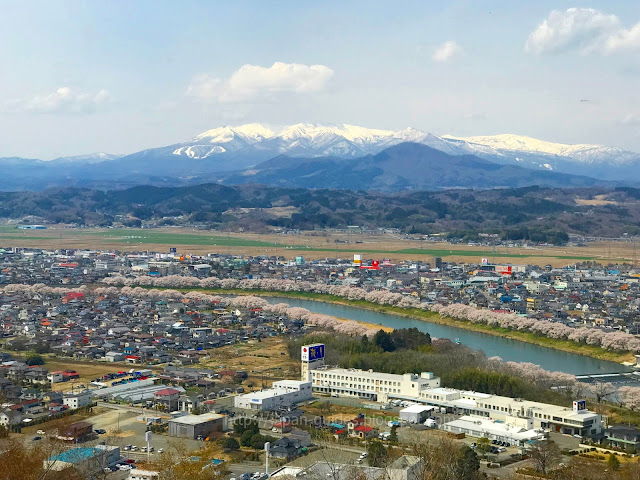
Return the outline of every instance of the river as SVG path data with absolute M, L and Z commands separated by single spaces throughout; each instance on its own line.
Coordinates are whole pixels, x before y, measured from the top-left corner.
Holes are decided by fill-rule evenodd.
M 529 362 L 539 365 L 546 370 L 559 371 L 576 375 L 585 374 L 629 371 L 629 368 L 614 362 L 606 361 L 505 338 L 446 325 L 437 324 L 391 314 L 371 311 L 348 306 L 339 305 L 317 301 L 282 297 L 262 297 L 270 303 L 286 303 L 293 307 L 303 307 L 312 312 L 322 314 L 380 325 L 393 328 L 409 328 L 414 327 L 437 338 L 459 339 L 461 343 L 472 349 L 483 351 L 488 357 L 498 356 L 506 361 Z

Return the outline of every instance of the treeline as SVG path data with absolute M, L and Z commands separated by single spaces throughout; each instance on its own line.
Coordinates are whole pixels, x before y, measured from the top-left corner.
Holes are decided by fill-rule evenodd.
M 498 233 L 505 239 L 525 239 L 533 242 L 564 243 L 569 233 L 609 236 L 640 233 L 640 190 L 630 188 L 613 190 L 599 188 L 577 189 L 556 189 L 533 187 L 495 190 L 463 190 L 402 192 L 393 194 L 343 190 L 288 188 L 245 185 L 231 187 L 217 184 L 203 184 L 186 187 L 161 187 L 141 186 L 123 190 L 105 191 L 76 188 L 51 189 L 40 192 L 0 192 L 0 219 L 18 219 L 33 215 L 44 222 L 106 227 L 119 223 L 134 227 L 150 222 L 160 225 L 199 225 L 217 229 L 240 229 L 258 231 L 274 227 L 301 229 L 344 228 L 349 225 L 359 225 L 371 228 L 397 228 L 406 233 L 423 234 L 451 232 L 466 240 L 477 240 L 478 233 Z M 603 194 L 616 204 L 583 204 L 578 201 L 592 199 Z M 290 213 L 282 215 L 282 207 L 290 207 Z
M 478 242 L 483 240 L 482 234 L 492 234 L 497 235 L 502 241 L 515 240 L 513 241 L 524 240 L 536 243 L 544 243 L 558 245 L 565 245 L 569 240 L 569 236 L 566 231 L 533 226 L 532 227 L 522 226 L 513 228 L 493 229 L 479 229 L 455 230 L 447 233 L 446 238 L 449 240 L 461 240 L 465 242 Z M 524 222 L 527 219 L 522 216 L 516 220 L 512 218 L 507 221 L 507 224 Z M 584 224 L 581 228 L 586 230 L 589 227 Z

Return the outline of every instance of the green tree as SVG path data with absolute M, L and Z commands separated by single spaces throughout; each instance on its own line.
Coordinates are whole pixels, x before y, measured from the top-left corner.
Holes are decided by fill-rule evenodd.
M 39 365 L 44 365 L 45 361 L 43 357 L 41 355 L 37 354 L 30 354 L 26 359 L 26 364 L 30 366 Z
M 368 462 L 370 466 L 376 467 L 380 467 L 384 466 L 388 456 L 387 450 L 381 442 L 377 440 L 372 440 L 369 444 L 367 450 L 368 458 Z
M 491 447 L 490 440 L 485 437 L 481 437 L 477 442 L 477 451 L 485 458 Z
M 396 347 L 390 333 L 384 331 L 384 330 L 380 329 L 374 336 L 373 341 L 376 345 L 380 347 L 383 351 L 388 352 L 395 351 Z
M 620 468 L 620 462 L 616 455 L 612 453 L 608 456 L 607 463 L 608 466 L 611 470 L 616 471 Z
M 246 430 L 241 436 L 240 440 L 240 444 L 243 446 L 247 447 L 251 446 L 252 438 L 255 434 L 256 433 L 250 430 Z
M 264 448 L 264 445 L 267 440 L 266 437 L 258 433 L 259 434 L 255 434 L 251 437 L 250 446 L 255 450 L 260 450 Z
M 241 435 L 245 433 L 246 431 L 250 431 L 254 434 L 259 432 L 259 426 L 257 421 L 250 419 L 240 418 L 235 421 L 233 425 L 233 430 L 235 434 Z
M 233 437 L 229 437 L 224 440 L 221 446 L 225 449 L 234 451 L 239 449 L 240 445 L 238 441 L 234 438 Z
M 468 446 L 464 445 L 460 449 L 455 478 L 459 480 L 473 480 L 480 468 L 480 462 L 476 453 Z
M 389 442 L 394 444 L 398 442 L 397 427 L 397 425 L 393 425 L 391 429 L 389 438 Z

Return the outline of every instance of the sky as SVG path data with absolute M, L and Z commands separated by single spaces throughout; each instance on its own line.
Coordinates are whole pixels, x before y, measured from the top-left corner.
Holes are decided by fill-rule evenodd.
M 461 136 L 513 133 L 555 142 L 604 144 L 640 152 L 640 2 L 611 0 L 587 3 L 563 1 L 323 1 L 135 1 L 0 1 L 0 157 L 16 156 L 46 159 L 97 152 L 126 153 L 177 143 L 214 127 L 257 122 L 279 126 L 297 123 L 347 124 L 397 130 L 410 126 L 433 133 Z

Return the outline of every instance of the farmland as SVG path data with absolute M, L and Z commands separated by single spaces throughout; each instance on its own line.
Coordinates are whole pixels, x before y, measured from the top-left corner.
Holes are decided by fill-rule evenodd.
M 634 262 L 636 253 L 633 243 L 611 242 L 591 243 L 584 247 L 511 247 L 501 246 L 491 248 L 439 242 L 435 243 L 392 235 L 336 233 L 309 231 L 294 235 L 243 233 L 224 233 L 172 227 L 151 229 L 73 229 L 62 226 L 53 226 L 46 230 L 18 230 L 11 226 L 0 226 L 0 246 L 9 247 L 60 248 L 79 248 L 127 251 L 168 251 L 170 247 L 175 247 L 181 255 L 216 253 L 226 254 L 283 256 L 289 259 L 296 255 L 302 255 L 309 259 L 319 259 L 329 257 L 348 257 L 354 253 L 363 253 L 365 257 L 378 258 L 384 257 L 396 261 L 407 259 L 430 261 L 436 256 L 451 261 L 474 261 L 484 256 L 503 262 L 517 263 L 551 264 L 555 266 L 562 266 L 581 261 L 613 262 L 618 261 Z

